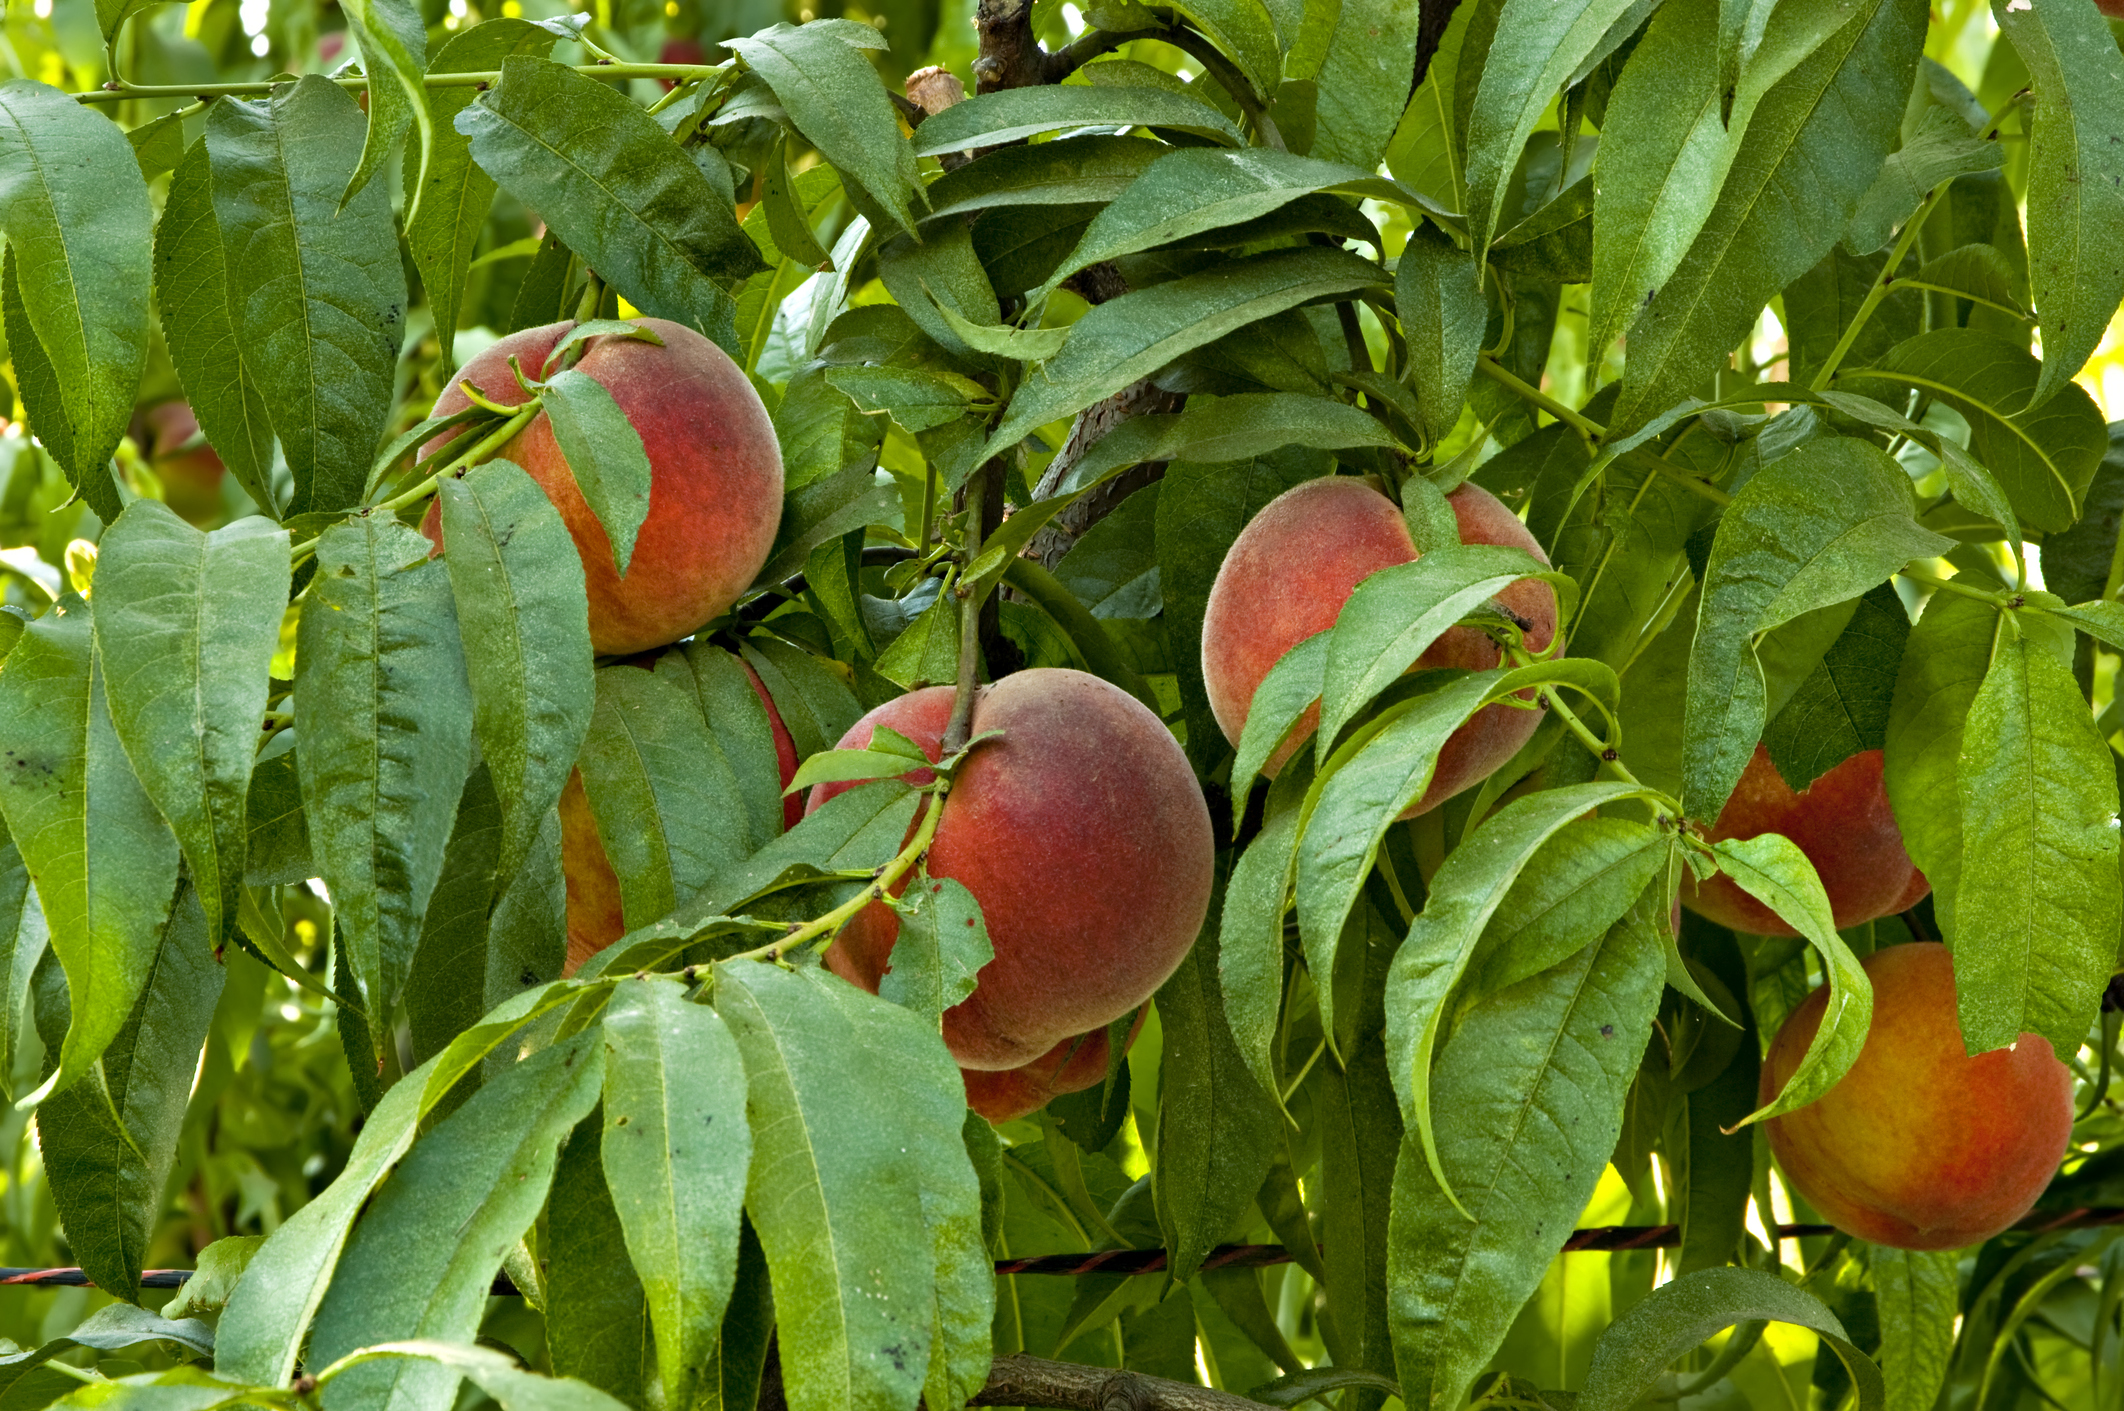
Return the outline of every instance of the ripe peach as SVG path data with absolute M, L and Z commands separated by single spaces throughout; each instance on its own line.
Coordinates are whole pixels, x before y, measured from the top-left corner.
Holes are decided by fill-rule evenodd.
M 778 445 L 769 416 L 743 373 L 718 347 L 688 327 L 645 317 L 634 321 L 655 330 L 663 347 L 632 339 L 594 338 L 576 368 L 604 385 L 641 437 L 652 471 L 649 509 L 624 578 L 615 569 L 607 533 L 582 496 L 543 412 L 495 454 L 528 470 L 560 510 L 581 554 L 587 582 L 592 645 L 599 654 L 635 653 L 683 638 L 730 607 L 763 567 L 778 529 L 784 483 Z M 526 400 L 507 363 L 514 355 L 528 377 L 540 377 L 546 355 L 572 325 L 558 323 L 509 334 L 466 363 L 435 403 L 434 415 L 445 415 L 470 405 L 458 383 L 469 381 L 493 402 L 511 406 Z M 431 505 L 421 529 L 441 547 L 439 505 Z M 424 456 L 443 443 L 440 438 L 421 448 Z
M 656 61 L 661 64 L 673 64 L 700 65 L 708 62 L 704 48 L 697 38 L 687 37 L 674 37 L 664 41 Z M 667 93 L 676 86 L 676 80 L 664 79 L 659 81 Z
M 996 1125 L 1029 1115 L 1060 1096 L 1082 1091 L 1104 1081 L 1109 1065 L 1110 1041 L 1104 1028 L 1062 1040 L 1046 1053 L 1021 1068 L 998 1071 L 961 1069 L 969 1108 Z M 1132 1045 L 1143 1021 L 1140 1011 L 1123 1052 Z
M 1400 509 L 1363 479 L 1330 476 L 1300 484 L 1269 503 L 1250 521 L 1229 550 L 1213 584 L 1204 617 L 1202 662 L 1209 703 L 1228 740 L 1238 742 L 1255 692 L 1276 662 L 1300 641 L 1331 626 L 1358 582 L 1381 569 L 1419 558 Z M 1431 786 L 1406 816 L 1414 817 L 1488 776 L 1512 757 L 1537 728 L 1544 712 L 1498 703 L 1481 711 L 1450 737 L 1441 751 Z M 1463 544 L 1501 544 L 1524 549 L 1545 566 L 1548 558 L 1523 524 L 1493 495 L 1470 482 L 1448 494 Z M 1472 627 L 1454 627 L 1437 640 L 1414 664 L 1418 669 L 1494 670 L 1502 655 L 1488 635 Z M 1528 623 L 1526 645 L 1541 651 L 1553 638 L 1557 621 L 1554 591 L 1544 582 L 1519 582 L 1498 595 L 1502 604 Z M 1317 702 L 1300 722 L 1301 735 L 1318 724 Z M 1297 747 L 1292 744 L 1270 759 L 1271 776 Z
M 142 416 L 143 451 L 163 488 L 165 503 L 187 521 L 203 526 L 221 517 L 222 507 L 221 489 L 226 467 L 216 451 L 200 437 L 200 427 L 192 408 L 183 401 L 170 401 L 149 408 Z
M 993 1071 L 1022 1068 L 1071 1037 L 1103 1026 L 1146 1000 L 1179 964 L 1204 922 L 1212 883 L 1213 845 L 1206 806 L 1180 747 L 1156 716 L 1125 692 L 1088 673 L 1042 667 L 1010 675 L 982 691 L 973 711 L 974 733 L 1001 731 L 1005 738 L 980 747 L 959 770 L 927 857 L 930 874 L 961 881 L 980 902 L 995 953 L 972 995 L 944 1015 L 944 1037 L 961 1068 Z M 825 954 L 828 967 L 874 994 L 888 966 L 900 924 L 894 910 L 878 902 L 856 915 Z M 840 748 L 865 748 L 879 724 L 899 731 L 936 759 L 951 707 L 952 689 L 936 686 L 892 700 L 865 715 L 840 741 Z M 807 805 L 815 809 L 848 785 L 819 785 Z
M 1969 1057 L 1959 1030 L 1952 959 L 1937 942 L 1883 947 L 1863 963 L 1875 992 L 1872 1025 L 1858 1060 L 1841 1080 L 1816 1102 L 1765 1123 L 1770 1149 L 1794 1186 L 1834 1225 L 1860 1239 L 1904 1249 L 1945 1250 L 1980 1243 L 2008 1227 L 2029 1211 L 2067 1151 L 2074 1117 L 2073 1077 L 2042 1036 L 2024 1032 L 2013 1047 Z M 1795 1070 L 1818 1028 L 1828 999 L 1826 986 L 1815 990 L 1786 1020 L 1761 1067 L 1760 1100 L 1768 1103 Z
M 573 974 L 587 959 L 619 939 L 626 932 L 619 881 L 600 838 L 580 769 L 572 771 L 559 803 L 568 943 L 564 973 Z M 749 681 L 765 710 L 774 742 L 780 784 L 785 789 L 795 775 L 799 763 L 792 738 L 756 671 L 740 659 Z M 783 801 L 784 828 L 793 827 L 801 816 L 802 798 L 792 795 Z M 656 653 L 633 664 L 651 668 Z
M 1854 755 L 1819 776 L 1806 790 L 1795 794 L 1777 771 L 1766 749 L 1759 745 L 1706 838 L 1713 842 L 1779 832 L 1793 841 L 1816 867 L 1830 902 L 1835 924 L 1840 930 L 1909 909 L 1929 893 L 1930 884 L 1906 853 L 1883 784 L 1883 753 L 1877 749 Z M 1680 899 L 1700 915 L 1738 932 L 1793 937 L 1795 929 L 1722 874 L 1701 885 L 1685 874 Z

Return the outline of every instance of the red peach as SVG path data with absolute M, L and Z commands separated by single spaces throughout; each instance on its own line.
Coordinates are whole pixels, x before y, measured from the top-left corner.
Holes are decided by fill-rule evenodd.
M 1863 963 L 1875 994 L 1872 1025 L 1858 1059 L 1841 1080 L 1817 1101 L 1765 1123 L 1770 1149 L 1795 1188 L 1838 1229 L 1870 1242 L 1904 1249 L 1945 1250 L 1981 1243 L 2019 1220 L 2042 1194 L 2067 1150 L 2074 1118 L 2073 1077 L 2042 1036 L 2023 1032 L 2014 1046 L 1970 1057 L 1961 1037 L 1950 953 L 1936 942 L 1883 947 Z M 1786 1020 L 1761 1067 L 1760 1099 L 1768 1104 L 1797 1067 L 1820 1024 L 1828 996 L 1826 987 L 1816 989 Z
M 1238 743 L 1255 692 L 1276 662 L 1302 640 L 1331 627 L 1357 584 L 1379 570 L 1420 558 L 1399 507 L 1365 481 L 1350 477 L 1330 477 L 1302 483 L 1271 501 L 1248 523 L 1228 552 L 1210 592 L 1203 626 L 1202 667 L 1211 708 L 1228 740 Z M 1516 753 L 1538 726 L 1544 712 L 1498 703 L 1480 711 L 1448 739 L 1439 756 L 1432 784 L 1405 817 L 1423 813 L 1494 772 Z M 1463 543 L 1521 547 L 1546 567 L 1548 560 L 1536 540 L 1501 501 L 1470 482 L 1448 494 Z M 1473 627 L 1454 627 L 1441 636 L 1415 663 L 1415 669 L 1459 668 L 1482 672 L 1497 667 L 1502 654 L 1488 635 Z M 1529 624 L 1524 641 L 1531 650 L 1543 650 L 1554 636 L 1557 617 L 1553 590 L 1543 582 L 1519 582 L 1499 594 L 1501 603 Z M 1299 722 L 1300 738 L 1318 725 L 1317 701 Z M 1267 771 L 1272 777 L 1297 746 L 1293 743 L 1271 758 Z
M 961 1069 L 969 1108 L 996 1125 L 1032 1114 L 1058 1097 L 1084 1090 L 1104 1081 L 1109 1065 L 1110 1041 L 1104 1028 L 1061 1040 L 1051 1050 L 1021 1068 L 998 1071 Z M 1131 1047 L 1143 1024 L 1140 1011 L 1123 1050 Z
M 1841 930 L 1909 909 L 1929 893 L 1930 884 L 1906 853 L 1883 783 L 1883 753 L 1878 749 L 1855 754 L 1819 776 L 1807 789 L 1796 794 L 1777 771 L 1766 749 L 1759 744 L 1706 839 L 1715 842 L 1777 832 L 1792 840 L 1814 865 L 1829 899 L 1835 924 Z M 1685 873 L 1680 900 L 1698 914 L 1733 930 L 1757 935 L 1794 936 L 1796 930 L 1722 874 L 1701 885 Z
M 959 880 L 978 899 L 995 952 L 971 996 L 945 1014 L 943 1036 L 961 1068 L 995 1071 L 1024 1067 L 1072 1036 L 1101 1027 L 1144 1002 L 1176 968 L 1204 923 L 1212 881 L 1214 849 L 1206 806 L 1181 748 L 1157 717 L 1131 696 L 1097 677 L 1073 670 L 1042 668 L 1016 673 L 981 691 L 972 714 L 975 734 L 1001 730 L 1004 738 L 978 748 L 960 768 L 927 857 L 931 875 Z M 893 909 L 877 902 L 856 915 L 825 954 L 828 967 L 873 994 L 888 967 L 899 924 Z M 895 729 L 937 759 L 951 706 L 952 689 L 934 686 L 890 701 L 864 716 L 840 741 L 840 748 L 865 748 L 879 724 Z M 820 784 L 810 796 L 812 810 L 848 786 Z
M 524 467 L 559 508 L 581 554 L 587 583 L 592 644 L 599 654 L 628 654 L 679 640 L 728 609 L 755 579 L 774 543 L 782 504 L 782 465 L 772 422 L 741 369 L 712 343 L 688 327 L 645 317 L 634 321 L 656 331 L 664 346 L 626 338 L 595 337 L 575 368 L 604 385 L 642 439 L 652 473 L 649 507 L 624 579 L 614 566 L 608 534 L 582 496 L 544 412 L 494 454 Z M 526 400 L 507 363 L 514 355 L 528 377 L 540 377 L 546 356 L 572 324 L 556 323 L 503 337 L 463 366 L 435 404 L 434 415 L 446 415 L 470 405 L 459 384 L 468 380 L 493 402 L 511 406 Z M 421 529 L 441 547 L 439 505 L 431 505 Z M 424 456 L 443 444 L 440 438 L 421 448 Z
M 146 444 L 142 447 L 156 476 L 163 486 L 165 502 L 185 520 L 203 526 L 221 517 L 225 465 L 213 447 L 200 438 L 200 426 L 190 405 L 174 400 L 151 407 L 143 415 Z

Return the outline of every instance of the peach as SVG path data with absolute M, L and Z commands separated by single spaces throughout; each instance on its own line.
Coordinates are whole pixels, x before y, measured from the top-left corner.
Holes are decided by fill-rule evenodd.
M 999 1071 L 961 1069 L 968 1106 L 991 1123 L 1000 1124 L 1039 1111 L 1055 1098 L 1084 1090 L 1104 1081 L 1109 1065 L 1110 1042 L 1105 1028 L 1064 1039 L 1031 1063 L 1018 1068 Z M 1140 1011 L 1124 1049 L 1131 1047 L 1143 1021 Z
M 634 321 L 656 331 L 664 346 L 626 338 L 596 337 L 575 367 L 604 386 L 639 434 L 652 469 L 649 507 L 624 578 L 616 570 L 607 533 L 584 499 L 543 412 L 494 454 L 528 471 L 560 510 L 581 555 L 587 583 L 592 646 L 600 655 L 638 652 L 683 638 L 731 607 L 764 566 L 779 527 L 783 489 L 782 464 L 771 420 L 743 372 L 715 345 L 688 327 L 645 317 Z M 511 406 L 526 400 L 507 363 L 514 355 L 528 377 L 539 378 L 546 356 L 572 324 L 558 323 L 510 334 L 466 363 L 437 401 L 433 415 L 446 415 L 470 404 L 458 384 L 468 380 L 493 402 Z M 439 505 L 431 505 L 421 530 L 441 548 Z M 443 444 L 440 437 L 421 448 L 424 456 Z
M 1210 705 L 1228 741 L 1238 742 L 1255 692 L 1279 658 L 1304 639 L 1331 627 L 1357 584 L 1378 570 L 1420 558 L 1399 507 L 1367 482 L 1353 477 L 1330 477 L 1302 483 L 1271 501 L 1249 522 L 1230 548 L 1210 592 L 1203 625 L 1202 667 Z M 1500 703 L 1484 708 L 1449 738 L 1439 756 L 1432 783 L 1406 816 L 1420 814 L 1485 778 L 1515 755 L 1541 722 L 1543 712 Z M 1463 544 L 1501 544 L 1523 549 L 1545 566 L 1549 560 L 1527 528 L 1493 495 L 1470 482 L 1448 494 Z M 1473 627 L 1453 627 L 1418 658 L 1415 669 L 1494 670 L 1502 655 L 1489 635 Z M 1524 640 L 1532 650 L 1544 650 L 1555 634 L 1557 618 L 1554 591 L 1544 582 L 1519 582 L 1498 595 L 1502 604 L 1528 624 Z M 1293 743 L 1271 758 L 1267 771 L 1272 777 L 1297 746 Z M 1301 738 L 1319 722 L 1317 701 L 1300 721 Z
M 1863 963 L 1875 992 L 1872 1025 L 1857 1061 L 1841 1080 L 1816 1102 L 1766 1122 L 1769 1147 L 1792 1184 L 1833 1224 L 1855 1237 L 1901 1249 L 1946 1250 L 1980 1243 L 2012 1225 L 2033 1207 L 2067 1151 L 2074 1118 L 2073 1077 L 2042 1036 L 2023 1032 L 2013 1047 L 1969 1057 L 1960 1034 L 1951 954 L 1937 942 L 1883 947 Z M 1820 1024 L 1828 996 L 1826 987 L 1817 989 L 1786 1019 L 1761 1069 L 1760 1101 L 1768 1103 L 1797 1067 Z
M 223 508 L 221 490 L 226 467 L 216 451 L 200 437 L 200 427 L 192 408 L 185 402 L 171 401 L 151 407 L 143 414 L 144 452 L 163 487 L 165 503 L 187 521 L 202 527 L 221 517 Z
M 930 874 L 961 881 L 979 901 L 995 953 L 972 994 L 943 1017 L 946 1044 L 962 1068 L 989 1071 L 1023 1068 L 1073 1036 L 1102 1027 L 1144 1002 L 1176 968 L 1204 923 L 1212 884 L 1213 846 L 1207 809 L 1183 751 L 1159 719 L 1133 697 L 1097 677 L 1067 669 L 1038 668 L 1009 675 L 980 693 L 972 715 L 974 733 L 1003 732 L 964 762 L 945 804 L 927 860 Z M 875 993 L 898 935 L 898 915 L 881 901 L 858 912 L 825 953 L 829 969 Z M 840 748 L 865 748 L 879 724 L 895 729 L 937 759 L 952 700 L 951 688 L 931 687 L 888 702 L 863 717 L 840 741 Z M 816 809 L 848 785 L 821 784 L 807 806 Z
M 1819 776 L 1807 789 L 1795 794 L 1778 772 L 1760 743 L 1706 838 L 1713 842 L 1779 832 L 1793 841 L 1812 862 L 1825 888 L 1839 930 L 1907 910 L 1928 894 L 1931 886 L 1906 853 L 1883 783 L 1883 753 L 1878 749 L 1855 754 Z M 1705 918 L 1737 931 L 1758 935 L 1793 936 L 1796 930 L 1722 874 L 1700 885 L 1685 873 L 1680 900 Z
M 566 902 L 567 952 L 564 973 L 572 975 L 590 957 L 619 939 L 627 930 L 623 914 L 620 885 L 600 837 L 579 768 L 571 772 L 559 803 Z M 799 763 L 792 738 L 757 672 L 740 658 L 751 687 L 765 708 L 775 748 L 780 785 L 785 789 L 794 777 Z M 784 828 L 793 827 L 801 817 L 802 799 L 792 795 L 783 800 Z M 651 669 L 656 653 L 630 664 Z

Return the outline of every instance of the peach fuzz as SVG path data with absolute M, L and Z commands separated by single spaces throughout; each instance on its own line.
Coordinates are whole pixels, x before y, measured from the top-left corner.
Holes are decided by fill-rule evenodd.
M 1793 792 L 1760 743 L 1706 838 L 1714 842 L 1779 832 L 1793 841 L 1815 867 L 1830 902 L 1835 924 L 1840 930 L 1909 909 L 1929 893 L 1931 886 L 1906 853 L 1883 783 L 1883 755 L 1879 749 L 1855 754 L 1819 776 L 1805 791 Z M 1681 902 L 1705 918 L 1743 933 L 1790 937 L 1797 931 L 1722 874 L 1701 885 L 1685 874 Z
M 1948 1250 L 1979 1243 L 2012 1225 L 2033 1207 L 2067 1152 L 2074 1118 L 2073 1077 L 2043 1037 L 2024 1032 L 2013 1047 L 1969 1057 L 1959 1031 L 1952 959 L 1940 943 L 1910 943 L 1881 948 L 1863 964 L 1874 990 L 1873 1024 L 1853 1068 L 1818 1101 L 1765 1122 L 1770 1149 L 1794 1187 L 1837 1228 L 1869 1242 L 1905 1249 Z M 1827 1000 L 1827 987 L 1817 989 L 1786 1019 L 1761 1068 L 1760 1100 L 1767 1104 L 1796 1069 L 1819 1026 Z
M 1016 673 L 981 691 L 972 716 L 975 734 L 1001 730 L 1004 738 L 978 748 L 962 766 L 943 808 L 927 863 L 931 875 L 958 880 L 978 899 L 995 952 L 972 995 L 944 1015 L 944 1039 L 961 1068 L 996 1071 L 1024 1067 L 1073 1036 L 1100 1028 L 1144 1002 L 1178 966 L 1203 924 L 1210 898 L 1214 851 L 1207 808 L 1181 748 L 1157 717 L 1131 696 L 1097 677 L 1073 670 L 1042 668 Z M 891 907 L 876 902 L 853 917 L 825 953 L 827 967 L 872 993 L 888 968 L 900 922 Z M 952 689 L 934 686 L 887 702 L 864 717 L 839 742 L 840 749 L 866 747 L 876 726 L 890 726 L 937 759 L 952 703 Z M 816 809 L 848 785 L 822 784 L 813 790 L 807 808 Z
M 599 835 L 580 769 L 571 771 L 559 804 L 566 903 L 567 951 L 564 974 L 572 975 L 584 962 L 625 934 L 620 885 Z M 750 664 L 740 658 L 750 685 L 766 711 L 775 749 L 780 785 L 786 789 L 799 767 L 794 743 L 765 686 Z M 794 795 L 783 799 L 783 827 L 793 827 L 801 817 L 802 798 Z M 654 654 L 631 664 L 646 670 L 654 665 Z
M 640 436 L 652 469 L 649 507 L 624 578 L 614 566 L 608 534 L 581 494 L 544 412 L 494 454 L 524 467 L 559 508 L 584 563 L 593 649 L 600 654 L 629 654 L 677 641 L 727 610 L 753 582 L 772 548 L 782 508 L 783 478 L 778 443 L 768 414 L 740 368 L 710 341 L 683 325 L 644 317 L 633 321 L 654 330 L 664 346 L 628 338 L 594 337 L 575 368 L 604 386 Z M 467 380 L 498 405 L 516 405 L 526 399 L 508 365 L 513 355 L 528 377 L 538 378 L 550 351 L 572 324 L 558 323 L 511 333 L 465 363 L 437 401 L 433 415 L 446 415 L 470 405 L 459 384 Z M 421 531 L 442 548 L 439 504 L 431 504 Z M 423 457 L 443 443 L 440 437 L 421 448 Z
M 1333 626 L 1342 607 L 1361 580 L 1382 569 L 1420 558 L 1399 507 L 1363 479 L 1329 477 L 1302 483 L 1271 501 L 1250 521 L 1232 545 L 1213 583 L 1203 622 L 1202 665 L 1210 705 L 1228 741 L 1238 743 L 1255 692 L 1276 662 L 1297 643 Z M 1406 816 L 1421 814 L 1492 773 L 1510 759 L 1536 730 L 1544 712 L 1499 703 L 1482 709 L 1446 741 L 1430 787 Z M 1527 528 L 1493 494 L 1466 482 L 1448 495 L 1463 544 L 1499 544 L 1524 549 L 1545 567 L 1549 561 Z M 1473 627 L 1453 627 L 1419 657 L 1414 669 L 1460 668 L 1483 672 L 1498 667 L 1502 654 L 1488 635 Z M 1524 637 L 1529 649 L 1544 650 L 1555 634 L 1557 619 L 1554 591 L 1545 582 L 1517 582 L 1499 595 L 1501 603 L 1530 625 Z M 1299 722 L 1301 737 L 1318 725 L 1317 701 Z M 1292 744 L 1270 759 L 1267 771 L 1272 777 L 1297 746 Z
M 1104 1028 L 1062 1040 L 1042 1056 L 1019 1068 L 997 1071 L 961 1069 L 968 1107 L 996 1125 L 1032 1114 L 1056 1098 L 1081 1091 L 1103 1082 L 1109 1066 L 1110 1041 Z M 1143 1024 L 1141 1011 L 1130 1030 L 1124 1052 L 1131 1047 Z

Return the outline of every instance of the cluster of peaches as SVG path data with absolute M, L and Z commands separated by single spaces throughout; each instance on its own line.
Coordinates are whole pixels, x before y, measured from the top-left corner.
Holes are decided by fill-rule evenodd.
M 949 791 L 926 862 L 929 875 L 957 879 L 978 899 L 995 952 L 972 995 L 943 1016 L 944 1039 L 964 1072 L 969 1104 L 993 1121 L 1010 1120 L 1104 1079 L 1110 1060 L 1108 1027 L 1143 1006 L 1195 942 L 1212 898 L 1214 845 L 1209 815 L 1184 753 L 1158 716 L 1120 689 L 1081 671 L 1033 668 L 981 688 L 972 729 L 1002 736 L 969 756 Z M 1874 1023 L 1859 1061 L 1823 1099 L 1767 1123 L 1769 1142 L 1790 1182 L 1826 1217 L 1856 1236 L 1906 1248 L 1952 1248 L 1984 1239 L 2024 1215 L 2057 1167 L 2073 1125 L 2072 1077 L 2041 1037 L 2025 1033 L 2016 1047 L 1969 1058 L 1959 1035 L 1951 958 L 1937 943 L 1884 946 L 1865 964 L 1875 991 Z M 651 503 L 624 580 L 542 414 L 497 453 L 526 468 L 559 508 L 583 555 L 593 647 L 608 657 L 653 652 L 727 611 L 764 564 L 779 524 L 781 469 L 773 425 L 742 372 L 712 344 L 681 326 L 649 319 L 663 343 L 596 338 L 578 368 L 603 384 L 640 433 L 652 467 Z M 1360 579 L 1420 556 L 1398 506 L 1363 479 L 1334 476 L 1292 488 L 1255 516 L 1228 553 L 1207 603 L 1202 674 L 1218 724 L 1237 742 L 1256 688 L 1289 648 L 1330 626 Z M 1853 756 L 1795 794 L 1760 747 L 1708 836 L 1787 835 L 1816 865 L 1840 928 L 1905 911 L 1928 887 L 1905 852 L 1883 787 L 1880 751 Z M 578 782 L 563 800 L 571 966 L 621 935 L 617 888 Z M 1414 817 L 1484 779 L 1518 753 L 1541 719 L 1532 703 L 1490 705 L 1450 738 Z M 875 993 L 890 962 L 899 915 L 882 900 L 859 913 L 824 954 L 833 972 Z M 893 699 L 860 719 L 839 744 L 860 749 L 885 725 L 939 758 L 954 693 L 936 686 Z M 1469 483 L 1449 494 L 1462 542 L 1514 546 L 1547 564 L 1534 536 L 1497 498 Z M 521 399 L 507 359 L 536 367 L 567 327 L 557 324 L 504 337 L 458 373 L 499 400 Z M 1793 935 L 1788 924 L 1722 877 L 1684 887 L 1683 903 L 1719 924 L 1753 935 Z M 1826 999 L 1820 990 L 1786 1019 L 1761 1069 L 1764 1101 L 1779 1091 L 1817 1030 Z M 1502 594 L 1531 651 L 1545 651 L 1557 631 L 1557 602 L 1546 583 L 1525 579 Z M 1467 625 L 1446 633 L 1417 667 L 1494 669 L 1501 653 L 1488 634 Z M 786 785 L 799 761 L 759 677 Z M 467 405 L 455 384 L 436 404 L 440 415 Z M 814 787 L 805 812 L 849 785 Z

